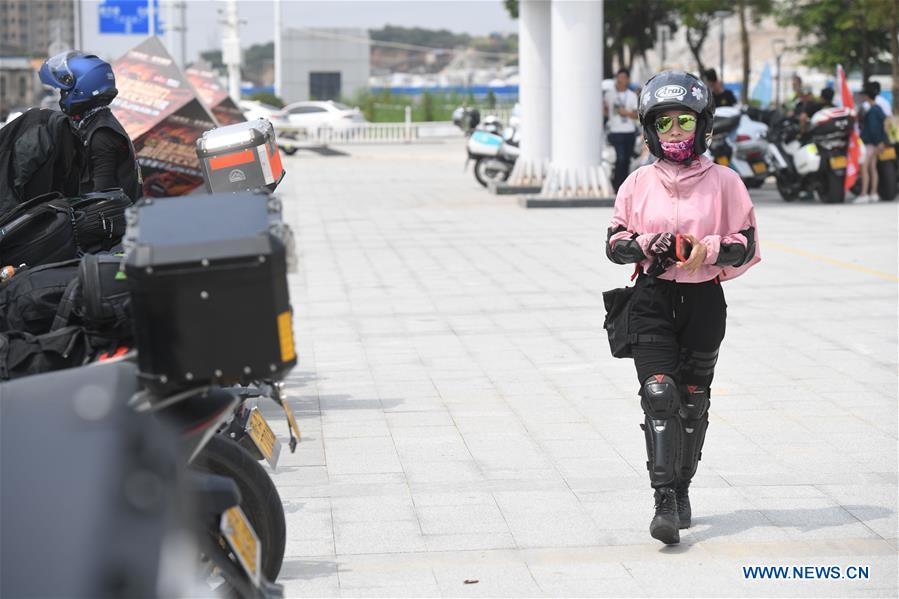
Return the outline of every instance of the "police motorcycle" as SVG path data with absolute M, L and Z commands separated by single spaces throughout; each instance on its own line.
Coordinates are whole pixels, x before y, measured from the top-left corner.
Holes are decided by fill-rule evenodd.
M 774 172 L 778 191 L 784 201 L 791 202 L 796 200 L 802 192 L 816 192 L 823 203 L 842 203 L 845 199 L 844 185 L 848 163 L 848 145 L 855 117 L 854 111 L 840 107 L 821 109 L 810 118 L 808 131 L 802 134 L 798 120 L 794 118 L 784 118 L 770 128 L 768 136 L 769 143 L 769 160 Z
M 465 164 L 466 169 L 471 160 L 475 160 L 473 170 L 475 178 L 482 186 L 487 187 L 490 182 L 502 182 L 508 179 L 520 152 L 519 148 L 520 138 L 518 128 L 508 127 L 504 128 L 496 116 L 488 116 L 480 124 L 471 109 L 459 108 L 454 112 L 453 120 L 468 136 L 467 149 L 468 157 Z
M 706 155 L 715 163 L 730 167 L 738 173 L 746 186 L 751 189 L 761 187 L 770 174 L 767 158 L 768 152 L 767 125 L 754 121 L 738 107 L 717 107 L 714 114 L 712 138 Z

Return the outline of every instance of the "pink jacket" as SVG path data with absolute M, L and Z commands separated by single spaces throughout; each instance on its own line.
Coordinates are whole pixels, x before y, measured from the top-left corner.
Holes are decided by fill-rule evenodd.
M 705 282 L 718 277 L 722 280 L 735 278 L 760 261 L 758 238 L 756 233 L 755 255 L 744 266 L 715 266 L 722 243 L 747 245 L 747 238 L 739 232 L 751 227 L 758 230 L 753 206 L 746 188 L 736 172 L 726 167 L 715 164 L 706 157 L 702 157 L 685 166 L 662 160 L 636 170 L 623 182 L 617 194 L 611 228 L 622 226 L 626 229 L 609 237 L 610 244 L 638 233 L 637 241 L 646 254 L 651 240 L 655 234 L 665 232 L 691 234 L 703 243 L 708 251 L 703 265 L 691 274 L 672 266 L 658 278 L 689 283 Z M 645 272 L 651 262 L 647 259 L 640 263 Z

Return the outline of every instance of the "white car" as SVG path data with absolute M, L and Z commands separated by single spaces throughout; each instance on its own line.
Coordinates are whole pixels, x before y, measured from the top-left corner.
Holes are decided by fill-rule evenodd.
M 240 100 L 238 103 L 240 109 L 248 120 L 252 120 L 260 118 L 266 119 L 274 123 L 277 118 L 276 116 L 281 112 L 280 108 L 257 101 L 251 100 Z
M 292 126 L 312 129 L 322 127 L 342 128 L 357 124 L 367 122 L 359 110 L 334 101 L 305 101 L 289 104 L 276 116 Z

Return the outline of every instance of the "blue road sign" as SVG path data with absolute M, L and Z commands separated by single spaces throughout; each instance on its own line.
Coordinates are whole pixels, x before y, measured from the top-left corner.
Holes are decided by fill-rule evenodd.
M 99 34 L 149 34 L 149 0 L 102 0 L 98 7 L 99 21 Z M 164 33 L 160 17 L 159 0 L 152 0 L 155 12 L 155 32 L 158 36 Z

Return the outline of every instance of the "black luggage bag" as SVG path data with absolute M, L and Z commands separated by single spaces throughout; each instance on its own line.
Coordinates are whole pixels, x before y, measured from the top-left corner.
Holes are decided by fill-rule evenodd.
M 281 379 L 296 363 L 283 243 L 269 232 L 268 197 L 259 194 L 239 193 L 143 200 L 139 202 L 135 227 L 129 231 L 126 271 L 130 288 L 140 372 L 150 385 L 185 386 L 205 382 L 228 385 L 242 380 Z

